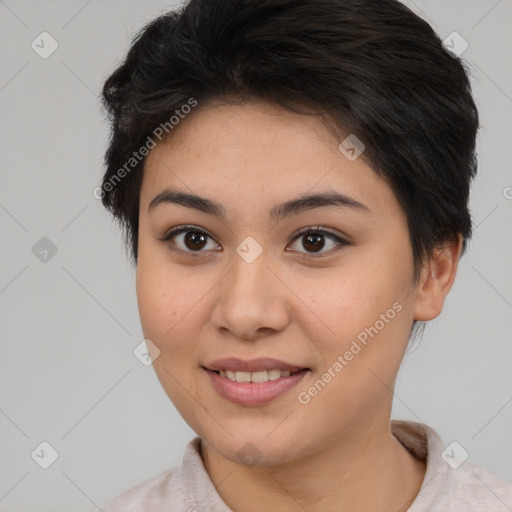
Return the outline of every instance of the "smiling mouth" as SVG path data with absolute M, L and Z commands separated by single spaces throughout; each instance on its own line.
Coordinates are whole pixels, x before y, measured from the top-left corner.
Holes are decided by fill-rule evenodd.
M 220 376 L 228 379 L 234 382 L 238 382 L 249 383 L 249 382 L 258 383 L 270 381 L 279 379 L 283 377 L 288 377 L 292 375 L 302 374 L 311 370 L 309 368 L 305 368 L 295 371 L 272 369 L 253 372 L 225 370 L 210 370 L 206 367 L 202 367 L 206 370 L 215 373 Z

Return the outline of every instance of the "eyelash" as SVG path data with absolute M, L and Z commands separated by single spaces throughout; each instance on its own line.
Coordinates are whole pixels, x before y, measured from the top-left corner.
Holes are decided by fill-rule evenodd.
M 351 245 L 346 240 L 331 232 L 324 230 L 319 226 L 314 228 L 311 227 L 303 228 L 296 233 L 292 241 L 294 242 L 301 237 L 310 233 L 323 235 L 332 240 L 341 246 L 336 249 L 324 253 L 302 253 L 307 254 L 307 258 L 316 259 L 328 256 L 341 250 L 345 246 Z M 186 251 L 172 247 L 173 243 L 171 239 L 182 233 L 192 232 L 204 235 L 213 240 L 213 237 L 208 232 L 203 229 L 193 225 L 184 225 L 176 228 L 166 234 L 165 237 L 159 240 L 169 246 L 171 250 L 193 257 L 201 257 L 203 251 Z

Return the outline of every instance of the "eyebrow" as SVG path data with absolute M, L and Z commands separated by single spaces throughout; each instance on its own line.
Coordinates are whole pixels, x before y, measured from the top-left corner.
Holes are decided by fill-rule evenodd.
M 362 203 L 346 195 L 333 190 L 329 190 L 321 193 L 307 194 L 274 206 L 270 211 L 270 218 L 274 221 L 279 221 L 287 217 L 317 208 L 329 206 L 346 207 L 363 212 L 367 212 L 371 210 Z M 193 194 L 167 188 L 161 192 L 151 200 L 148 209 L 148 213 L 158 205 L 163 204 L 176 204 L 201 211 L 224 220 L 226 219 L 226 210 L 221 204 L 214 200 L 206 198 Z

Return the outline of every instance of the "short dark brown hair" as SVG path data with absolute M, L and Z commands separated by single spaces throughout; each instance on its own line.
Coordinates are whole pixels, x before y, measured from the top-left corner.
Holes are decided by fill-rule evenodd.
M 147 145 L 155 129 L 179 114 L 192 98 L 201 106 L 213 101 L 248 101 L 259 98 L 294 111 L 327 114 L 343 132 L 353 134 L 365 144 L 364 158 L 374 171 L 386 179 L 407 217 L 414 262 L 414 281 L 418 278 L 422 265 L 435 248 L 462 235 L 464 252 L 473 229 L 468 206 L 470 183 L 476 172 L 475 144 L 479 121 L 465 64 L 446 50 L 431 26 L 397 0 L 190 0 L 187 4 L 150 22 L 136 36 L 124 61 L 105 82 L 102 99 L 111 123 L 111 136 L 105 158 L 106 168 L 101 189 L 102 202 L 120 222 L 125 232 L 125 241 L 136 264 L 137 257 L 139 200 L 145 158 L 133 156 L 138 149 Z

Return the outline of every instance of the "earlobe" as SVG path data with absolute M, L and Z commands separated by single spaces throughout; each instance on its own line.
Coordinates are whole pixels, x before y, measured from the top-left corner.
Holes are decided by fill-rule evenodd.
M 444 301 L 452 286 L 456 275 L 458 264 L 461 253 L 463 240 L 460 234 L 456 241 L 446 243 L 442 246 L 434 250 L 434 254 L 425 265 L 422 271 L 419 283 L 417 287 L 415 301 L 413 309 L 413 319 L 420 321 L 426 321 L 434 319 L 441 313 L 444 303 Z

